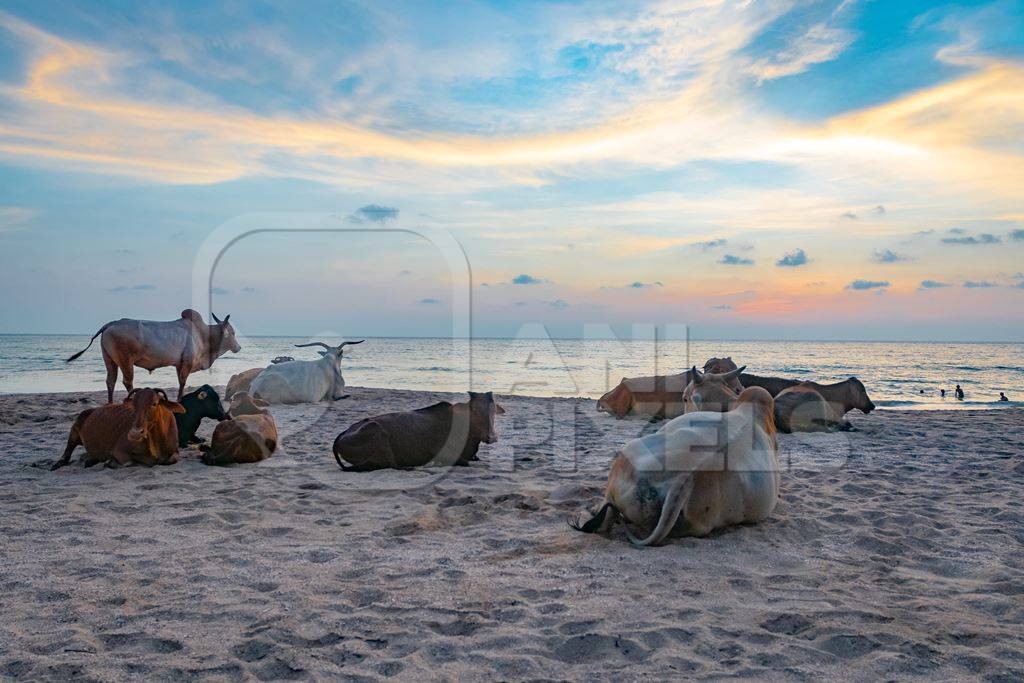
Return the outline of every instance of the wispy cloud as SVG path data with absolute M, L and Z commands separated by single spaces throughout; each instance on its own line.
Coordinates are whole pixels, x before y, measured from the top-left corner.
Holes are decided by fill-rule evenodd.
M 434 298 L 423 298 L 418 302 L 422 305 L 433 305 L 440 304 L 441 300 Z
M 0 233 L 8 231 L 18 230 L 26 226 L 29 221 L 37 214 L 36 210 L 23 207 L 16 207 L 8 206 L 6 207 L 0 207 Z
M 1024 229 L 1017 229 L 1010 232 L 1008 236 L 1011 240 L 1018 241 L 1024 241 Z
M 873 254 L 872 260 L 879 263 L 897 263 L 911 261 L 911 257 L 906 255 L 900 254 L 888 249 L 876 250 Z
M 783 267 L 795 267 L 802 266 L 808 263 L 808 258 L 804 250 L 800 248 L 794 250 L 785 254 L 779 259 L 776 262 L 776 266 Z
M 993 288 L 998 286 L 997 284 L 989 281 L 966 281 L 963 283 L 963 287 L 972 289 L 979 288 Z
M 960 237 L 947 237 L 942 239 L 943 243 L 951 245 L 985 245 L 1001 243 L 1001 238 L 989 233 L 982 233 L 976 236 L 972 235 Z
M 921 289 L 926 289 L 945 288 L 952 287 L 949 283 L 928 279 L 921 281 L 920 286 Z
M 723 238 L 716 238 L 714 239 L 697 242 L 691 245 L 703 251 L 707 251 L 725 246 L 727 243 L 727 239 Z
M 370 204 L 360 208 L 349 218 L 354 222 L 368 222 L 382 224 L 390 220 L 398 219 L 399 209 L 395 208 L 382 206 L 375 204 Z
M 516 285 L 534 285 L 546 282 L 547 281 L 528 274 L 521 274 L 511 279 L 511 284 Z
M 751 259 L 738 256 L 731 254 L 725 254 L 719 261 L 720 264 L 729 265 L 753 265 L 754 261 Z
M 155 285 L 147 283 L 143 283 L 130 286 L 117 286 L 107 291 L 114 292 L 143 291 L 153 291 L 157 289 Z
M 886 288 L 890 286 L 890 282 L 886 281 L 875 281 L 871 280 L 857 279 L 846 286 L 846 289 L 858 291 Z

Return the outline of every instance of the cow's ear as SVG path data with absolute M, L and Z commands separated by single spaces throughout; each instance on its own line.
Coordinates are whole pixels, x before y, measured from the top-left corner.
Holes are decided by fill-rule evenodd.
M 200 400 L 204 400 L 206 399 L 208 395 L 206 391 L 200 391 L 200 392 L 197 397 Z
M 505 409 L 499 404 L 495 404 L 496 410 L 496 414 L 497 414 L 501 415 L 506 413 Z
M 183 405 L 177 402 L 167 400 L 163 399 L 160 404 L 167 408 L 173 413 L 184 414 L 186 411 Z

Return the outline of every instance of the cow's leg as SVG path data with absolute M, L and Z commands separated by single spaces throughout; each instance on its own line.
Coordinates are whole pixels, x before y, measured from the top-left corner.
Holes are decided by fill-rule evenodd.
M 134 373 L 134 365 L 130 362 L 120 366 L 120 368 L 122 375 L 122 381 L 126 391 L 130 393 L 133 389 Z
M 112 357 L 103 348 L 103 358 L 106 368 L 107 374 L 106 379 L 106 383 L 108 394 L 108 403 L 113 403 L 113 394 L 117 379 L 118 366 Z
M 107 467 L 115 468 L 121 466 L 129 466 L 133 464 L 133 459 L 131 453 L 123 446 L 116 446 L 112 452 L 112 458 L 105 463 Z
M 87 452 L 82 456 L 81 460 L 85 467 L 89 468 L 101 462 L 105 462 L 110 460 L 110 456 Z
M 84 420 L 81 415 L 71 427 L 66 448 L 63 454 L 58 460 L 54 462 L 50 469 L 52 471 L 69 464 L 72 453 L 76 447 L 83 444 L 80 435 L 80 425 Z
M 177 374 L 179 385 L 177 399 L 179 402 L 184 392 L 184 388 L 190 373 L 187 367 L 183 365 L 179 365 L 177 368 Z

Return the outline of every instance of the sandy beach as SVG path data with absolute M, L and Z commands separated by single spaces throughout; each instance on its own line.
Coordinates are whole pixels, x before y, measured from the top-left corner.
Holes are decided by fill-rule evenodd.
M 52 473 L 38 466 L 59 456 L 76 413 L 103 400 L 100 394 L 25 394 L 0 397 L 0 588 L 0 679 L 164 680 L 401 679 L 660 679 L 672 676 L 798 680 L 829 678 L 871 681 L 901 678 L 1019 680 L 1024 676 L 1024 410 L 880 412 L 850 415 L 859 432 L 780 437 L 784 467 L 781 502 L 767 522 L 640 551 L 629 546 L 620 528 L 609 538 L 575 533 L 564 521 L 599 502 L 613 449 L 652 425 L 596 414 L 593 400 L 500 397 L 508 414 L 498 421 L 503 443 L 481 448 L 481 461 L 468 468 L 361 474 L 340 472 L 329 452 L 333 436 L 357 419 L 385 411 L 420 407 L 450 394 L 353 388 L 351 398 L 330 405 L 273 408 L 282 436 L 282 449 L 265 463 L 227 468 L 205 468 L 192 448 L 175 467 L 110 470 L 74 465 Z

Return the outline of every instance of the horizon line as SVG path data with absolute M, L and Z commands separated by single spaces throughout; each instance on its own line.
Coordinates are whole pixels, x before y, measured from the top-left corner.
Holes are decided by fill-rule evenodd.
M 814 343 L 891 343 L 928 344 L 1024 344 L 1024 339 L 1012 340 L 965 340 L 943 339 L 854 339 L 832 338 L 771 338 L 701 337 L 637 338 L 597 338 L 554 336 L 542 337 L 483 336 L 459 337 L 428 335 L 358 335 L 344 335 L 369 339 L 398 339 L 474 341 L 478 340 L 495 341 L 608 341 L 631 342 L 635 341 L 660 342 L 733 342 Z M 44 332 L 40 333 L 0 332 L 0 337 L 43 337 L 69 336 L 91 337 L 91 333 Z M 249 334 L 239 336 L 243 338 L 310 339 L 311 335 L 293 334 Z

